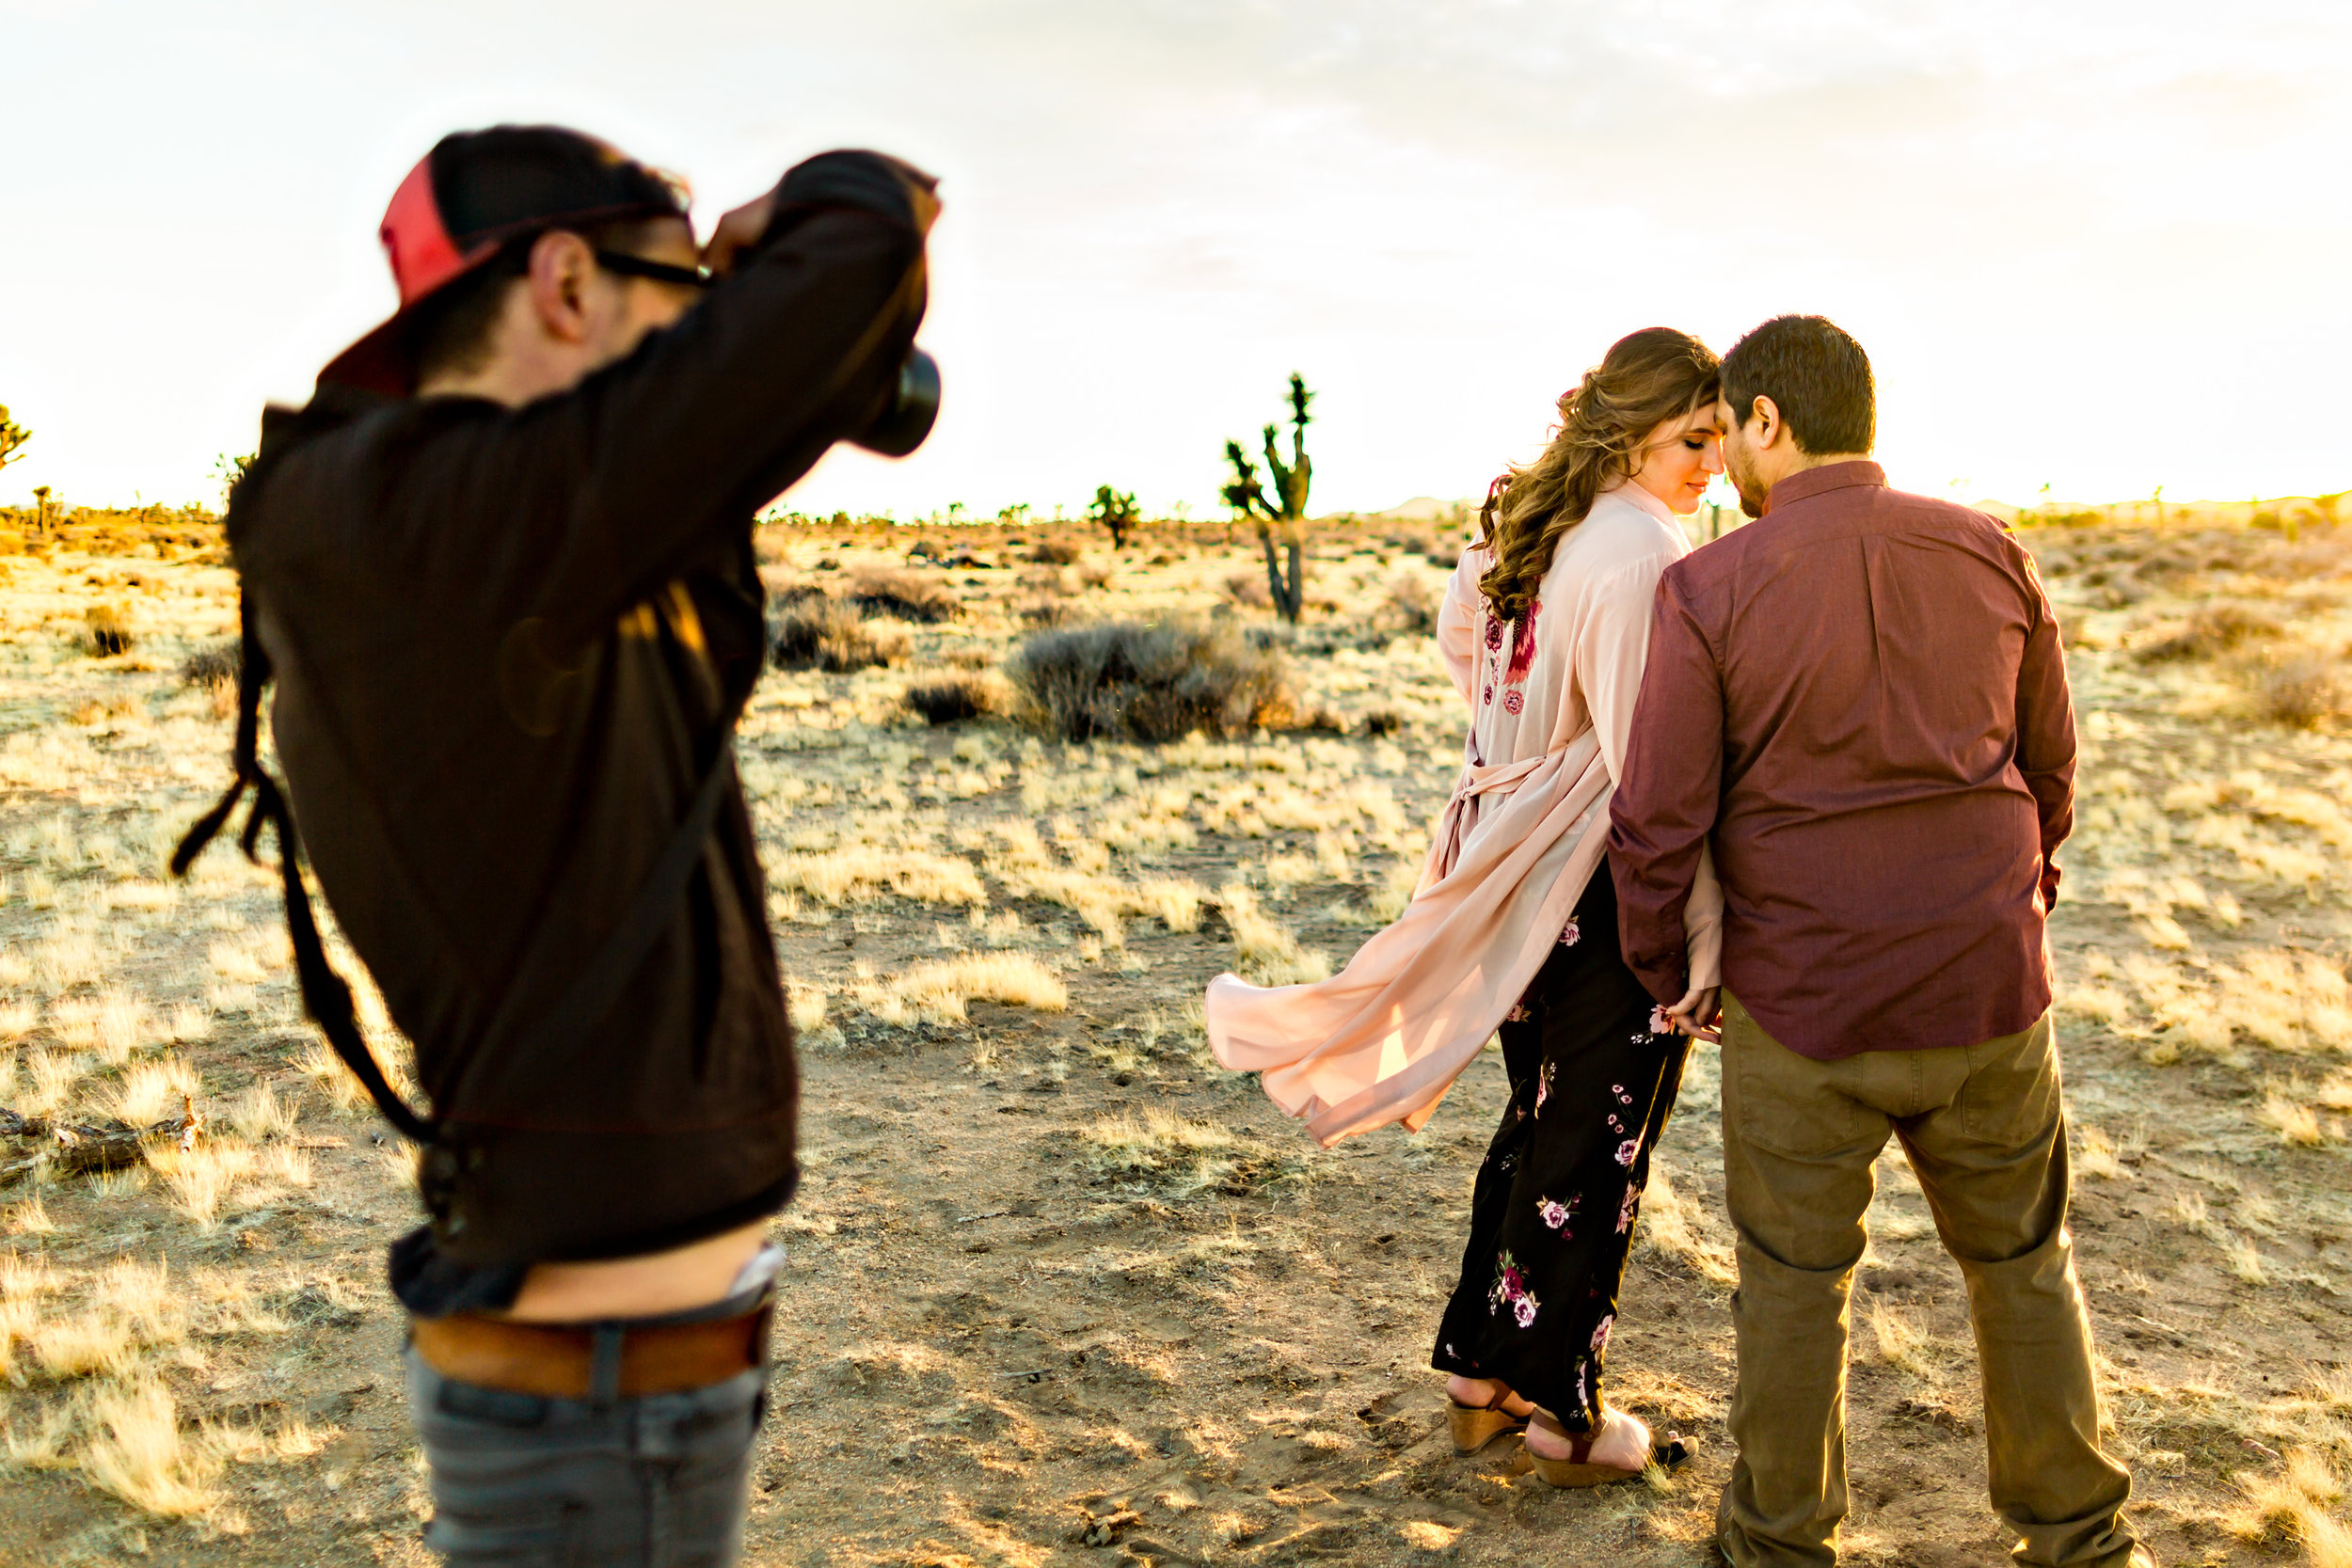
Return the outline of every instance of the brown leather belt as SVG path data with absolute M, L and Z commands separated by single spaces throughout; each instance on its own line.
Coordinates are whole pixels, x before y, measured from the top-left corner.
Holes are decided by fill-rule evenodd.
M 447 1378 L 477 1386 L 552 1398 L 585 1399 L 598 1397 L 599 1358 L 605 1362 L 605 1398 L 697 1390 L 766 1364 L 766 1342 L 773 1307 L 765 1305 L 749 1313 L 715 1321 L 642 1325 L 558 1324 L 518 1322 L 464 1314 L 411 1322 L 411 1340 L 421 1361 Z

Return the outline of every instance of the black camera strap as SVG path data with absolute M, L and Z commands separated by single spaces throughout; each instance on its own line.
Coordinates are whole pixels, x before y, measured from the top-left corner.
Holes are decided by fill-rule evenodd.
M 259 864 L 259 835 L 265 825 L 276 832 L 289 933 L 305 1009 L 388 1120 L 405 1136 L 426 1146 L 437 1141 L 437 1120 L 413 1108 L 389 1083 L 359 1028 L 351 988 L 327 960 L 300 867 L 299 836 L 283 789 L 261 764 L 257 751 L 261 692 L 272 675 L 267 657 L 254 632 L 250 603 L 240 603 L 241 651 L 237 724 L 231 756 L 237 777 L 217 803 L 191 827 L 171 856 L 171 874 L 183 878 L 195 860 L 225 826 L 248 790 L 254 798 L 240 837 L 242 852 Z M 537 1023 L 513 1044 L 502 1044 L 562 979 L 556 958 L 543 946 L 529 955 L 484 1037 L 493 1049 L 531 1053 L 592 1028 L 602 1020 L 667 926 L 705 848 L 735 772 L 731 733 L 723 730 L 691 802 L 623 915 Z
M 258 741 L 260 698 L 271 673 L 266 655 L 253 630 L 251 604 L 240 600 L 239 711 L 231 757 L 237 778 L 214 807 L 193 824 L 174 851 L 169 866 L 175 879 L 184 877 L 195 860 L 225 826 L 247 790 L 254 798 L 239 842 L 246 856 L 259 864 L 259 837 L 265 825 L 276 832 L 289 933 L 304 1006 L 333 1049 L 398 1132 L 420 1143 L 432 1143 L 437 1132 L 434 1121 L 411 1108 L 387 1080 L 360 1031 L 351 989 L 327 960 L 301 872 L 298 832 L 282 789 L 259 761 Z
M 584 968 L 577 972 L 556 1004 L 516 1039 L 514 1034 L 564 977 L 557 958 L 544 946 L 532 950 L 484 1038 L 489 1046 L 503 1053 L 531 1056 L 591 1029 L 604 1019 L 660 936 L 674 920 L 678 903 L 704 852 L 735 771 L 731 734 L 723 730 L 717 749 L 685 816 L 672 833 L 621 919 L 610 929 Z

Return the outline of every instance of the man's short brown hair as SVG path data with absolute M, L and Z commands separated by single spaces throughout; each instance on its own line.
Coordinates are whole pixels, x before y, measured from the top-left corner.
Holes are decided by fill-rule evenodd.
M 1829 320 L 1819 315 L 1787 315 L 1768 320 L 1742 337 L 1722 359 L 1724 391 L 1734 423 L 1745 424 L 1759 395 L 1772 399 L 1801 450 L 1810 455 L 1871 451 L 1875 439 L 1875 388 L 1870 364 L 1859 342 Z

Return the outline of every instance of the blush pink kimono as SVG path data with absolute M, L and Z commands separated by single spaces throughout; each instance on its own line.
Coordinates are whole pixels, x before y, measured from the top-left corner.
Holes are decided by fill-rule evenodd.
M 1229 1069 L 1260 1071 L 1268 1096 L 1324 1145 L 1395 1121 L 1417 1131 L 1535 976 L 1602 859 L 1610 807 L 1643 674 L 1655 586 L 1665 567 L 1690 550 L 1678 522 L 1663 504 L 1637 486 L 1619 484 L 1562 539 L 1532 610 L 1533 639 L 1493 618 L 1476 586 L 1491 558 L 1475 546 L 1462 556 L 1438 615 L 1438 648 L 1471 713 L 1464 768 L 1439 821 L 1413 900 L 1401 917 L 1364 943 L 1341 974 L 1312 984 L 1262 989 L 1223 974 L 1206 990 L 1206 1029 L 1215 1057 Z M 1692 984 L 1719 983 L 1722 896 L 1709 862 L 1703 860 L 1686 915 Z

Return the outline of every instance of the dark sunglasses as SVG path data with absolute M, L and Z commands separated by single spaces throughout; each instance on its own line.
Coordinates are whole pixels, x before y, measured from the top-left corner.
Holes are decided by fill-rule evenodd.
M 656 261 L 624 253 L 598 248 L 594 253 L 597 264 L 610 272 L 622 276 L 641 277 L 699 289 L 708 288 L 717 281 L 713 275 L 698 267 L 686 267 Z

